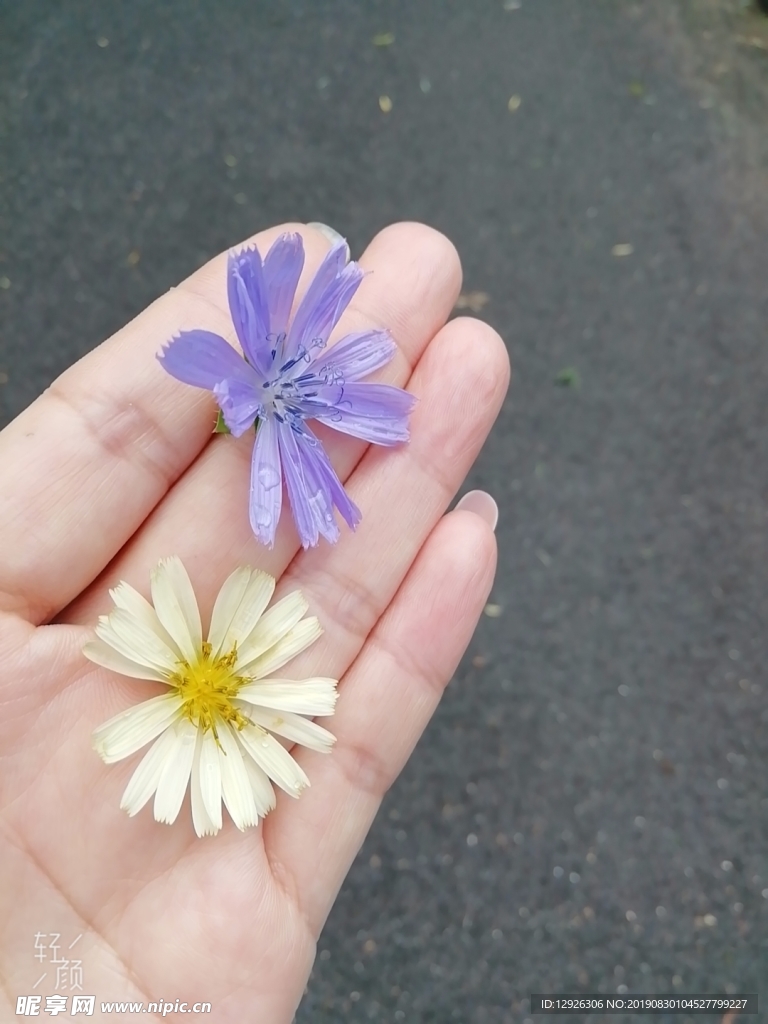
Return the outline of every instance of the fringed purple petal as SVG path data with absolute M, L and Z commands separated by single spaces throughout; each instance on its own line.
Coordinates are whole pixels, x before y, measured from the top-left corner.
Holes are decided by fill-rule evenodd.
M 315 546 L 321 535 L 334 544 L 339 538 L 339 530 L 333 515 L 333 506 L 337 507 L 349 525 L 354 528 L 360 520 L 360 512 L 347 496 L 318 439 L 307 429 L 296 430 L 287 424 L 281 424 L 279 432 L 280 449 L 284 475 L 294 518 L 302 544 L 305 548 Z
M 273 547 L 282 506 L 282 482 L 280 450 L 278 440 L 280 425 L 272 416 L 260 421 L 253 452 L 250 491 L 249 513 L 252 530 L 259 541 L 269 547 Z
M 304 253 L 302 237 L 297 233 L 287 233 L 280 236 L 271 247 L 264 260 L 263 274 L 270 315 L 270 329 L 271 347 L 275 348 L 281 336 L 285 335 L 297 285 L 304 265 Z
M 312 355 L 325 345 L 331 332 L 346 308 L 364 276 L 360 267 L 352 262 L 346 264 L 347 252 L 346 243 L 339 243 L 330 250 L 308 288 L 297 311 L 288 333 L 285 351 L 285 360 L 296 360 L 307 354 Z
M 316 459 L 322 470 L 323 475 L 329 489 L 333 503 L 350 529 L 354 530 L 363 518 L 359 509 L 349 497 L 331 464 L 326 452 L 319 440 L 309 428 L 305 427 L 303 436 L 308 439 L 308 443 L 312 444 Z
M 316 546 L 321 534 L 333 544 L 339 539 L 339 530 L 332 513 L 333 505 L 329 491 L 318 474 L 311 454 L 294 430 L 287 424 L 282 424 L 279 433 L 280 450 L 285 481 L 294 519 L 303 548 Z
M 230 254 L 228 264 L 228 298 L 231 314 L 237 335 L 247 360 L 265 379 L 269 376 L 272 363 L 271 346 L 268 337 L 270 333 L 270 313 L 261 258 L 258 249 L 254 247 Z
M 393 357 L 397 349 L 396 344 L 388 332 L 380 330 L 358 332 L 348 335 L 332 346 L 322 351 L 312 363 L 311 372 L 319 377 L 325 377 L 329 380 L 340 379 L 347 381 L 354 381 L 362 379 L 388 363 Z
M 231 433 L 237 438 L 253 425 L 262 408 L 262 393 L 257 381 L 251 380 L 244 381 L 232 378 L 227 378 L 216 385 L 213 390 L 222 412 L 224 420 Z
M 389 446 L 409 440 L 408 418 L 416 400 L 410 393 L 391 385 L 360 383 L 343 384 L 343 394 L 331 410 L 314 412 L 314 418 L 334 429 L 376 444 Z M 322 398 L 322 390 L 317 397 Z
M 214 333 L 202 330 L 182 331 L 165 346 L 157 357 L 164 369 L 175 378 L 187 384 L 212 391 L 217 384 L 226 378 L 248 380 L 253 376 L 252 371 L 239 354 L 222 338 Z

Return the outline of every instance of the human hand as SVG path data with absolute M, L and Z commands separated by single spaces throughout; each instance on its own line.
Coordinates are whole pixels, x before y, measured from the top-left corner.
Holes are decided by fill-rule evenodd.
M 409 444 L 393 450 L 375 449 L 342 434 L 318 430 L 337 471 L 364 518 L 355 533 L 343 530 L 340 543 L 302 551 L 290 516 L 283 516 L 272 551 L 256 544 L 248 522 L 249 441 L 210 436 L 216 410 L 211 396 L 171 380 L 154 359 L 162 344 L 180 329 L 207 328 L 236 343 L 226 298 L 226 254 L 213 260 L 72 368 L 0 435 L 0 878 L 5 1017 L 47 968 L 34 960 L 35 934 L 61 935 L 62 957 L 75 936 L 86 991 L 100 1001 L 210 1001 L 215 1022 L 291 1022 L 313 963 L 316 939 L 385 793 L 422 733 L 474 630 L 494 577 L 496 551 L 492 528 L 482 515 L 462 510 L 444 514 L 493 424 L 509 382 L 506 350 L 491 327 L 467 318 L 445 324 L 460 288 L 460 270 L 455 250 L 442 236 L 422 226 L 401 223 L 378 234 L 360 261 L 369 274 L 335 333 L 387 326 L 400 350 L 378 378 L 417 394 Z M 199 840 L 186 811 L 170 829 L 155 822 L 147 809 L 131 820 L 119 808 L 120 796 L 140 755 L 106 768 L 91 749 L 92 728 L 159 689 L 91 665 L 81 653 L 98 615 L 111 610 L 108 590 L 123 578 L 145 594 L 152 566 L 171 553 L 180 556 L 190 574 L 205 618 L 224 579 L 237 565 L 251 564 L 278 577 L 276 598 L 300 587 L 326 633 L 290 666 L 290 676 L 338 676 L 340 699 L 328 726 L 338 739 L 330 757 L 298 748 L 294 754 L 312 783 L 298 801 L 278 796 L 277 807 L 258 827 L 241 834 L 229 820 L 217 837 Z M 298 225 L 306 244 L 305 282 L 329 246 L 322 234 Z M 264 252 L 283 227 L 264 232 L 254 240 Z M 51 970 L 36 992 L 53 992 Z

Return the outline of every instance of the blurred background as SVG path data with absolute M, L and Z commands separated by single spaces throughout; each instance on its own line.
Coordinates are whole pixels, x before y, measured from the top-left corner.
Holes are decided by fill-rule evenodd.
M 34 399 L 61 371 L 206 260 L 263 227 L 285 220 L 324 221 L 348 237 L 354 255 L 391 220 L 420 219 L 445 232 L 458 246 L 466 276 L 458 310 L 487 319 L 507 341 L 516 378 L 497 426 L 466 485 L 491 490 L 500 507 L 498 582 L 469 652 L 409 767 L 389 795 L 328 922 L 298 1021 L 528 1022 L 529 992 L 755 992 L 768 977 L 767 749 L 768 699 L 768 366 L 766 362 L 768 235 L 768 19 L 739 0 L 179 0 L 116 2 L 8 0 L 0 8 L 0 415 L 5 423 Z

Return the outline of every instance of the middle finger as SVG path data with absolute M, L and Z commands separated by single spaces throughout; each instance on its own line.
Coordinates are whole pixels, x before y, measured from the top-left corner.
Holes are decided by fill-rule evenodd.
M 204 612 L 209 608 L 223 579 L 238 564 L 253 564 L 278 577 L 300 547 L 288 509 L 284 508 L 273 550 L 266 549 L 253 538 L 248 519 L 248 498 L 252 436 L 237 439 L 216 436 L 152 513 L 135 536 L 83 596 L 62 614 L 61 621 L 88 623 L 106 609 L 107 589 L 123 578 L 146 595 L 150 570 L 162 556 L 177 553 L 187 565 Z M 449 314 L 460 286 L 460 268 L 454 247 L 442 235 L 420 224 L 398 224 L 384 230 L 374 239 L 359 262 L 369 272 L 342 321 L 338 333 L 390 326 L 398 345 L 398 352 L 378 378 L 390 383 L 405 386 L 415 363 Z M 333 431 L 317 429 L 340 478 L 344 482 L 367 445 Z M 214 299 L 225 282 L 210 274 L 189 284 Z

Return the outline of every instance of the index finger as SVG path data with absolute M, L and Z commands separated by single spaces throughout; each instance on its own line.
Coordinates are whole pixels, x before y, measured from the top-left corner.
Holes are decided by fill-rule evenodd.
M 216 332 L 234 343 L 235 337 L 227 309 L 225 279 L 226 254 L 222 254 L 165 296 L 59 378 L 50 389 L 0 435 L 0 478 L 14 481 L 14 487 L 0 494 L 0 533 L 4 548 L 0 566 L 0 610 L 13 611 L 37 623 L 49 620 L 83 590 L 125 544 L 173 484 L 200 453 L 211 436 L 215 407 L 210 395 L 192 388 L 181 388 L 158 365 L 154 357 L 163 342 L 182 329 L 198 328 Z M 251 239 L 263 250 L 285 230 L 298 230 L 303 234 L 307 259 L 298 296 L 329 245 L 325 237 L 301 225 L 288 225 L 264 232 Z M 458 284 L 460 272 L 456 253 L 446 240 L 437 248 L 433 237 L 413 258 L 424 274 L 435 273 L 438 255 L 443 264 L 438 271 Z M 392 299 L 393 307 L 409 307 L 407 283 L 403 295 Z

